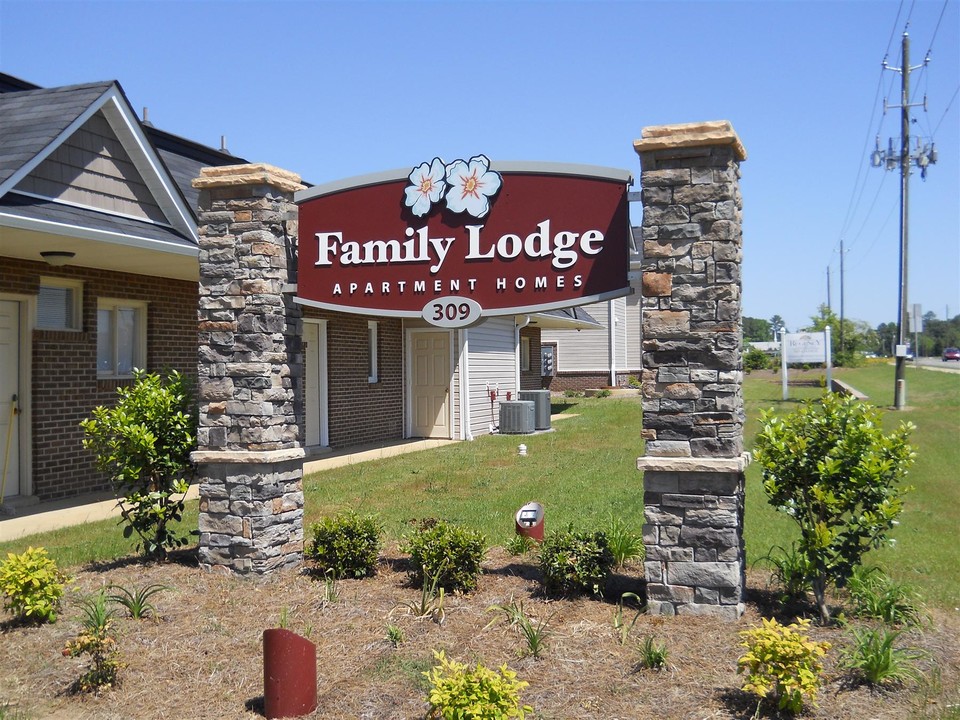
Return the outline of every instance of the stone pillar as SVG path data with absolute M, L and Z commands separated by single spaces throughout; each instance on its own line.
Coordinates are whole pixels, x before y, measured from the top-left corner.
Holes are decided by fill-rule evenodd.
M 747 157 L 742 144 L 728 121 L 647 127 L 634 146 L 640 157 L 643 210 L 642 345 L 643 434 L 647 454 L 637 462 L 644 475 L 646 575 L 649 612 L 664 614 L 700 614 L 735 619 L 742 615 L 744 594 L 743 509 L 744 470 L 750 458 L 743 451 L 741 275 L 741 197 L 739 189 L 739 163 Z
M 206 168 L 192 184 L 199 189 L 200 267 L 198 322 L 198 390 L 200 409 L 197 449 L 193 455 L 200 482 L 200 564 L 206 569 L 243 574 L 259 574 L 300 565 L 303 551 L 303 459 L 297 391 L 302 373 L 300 313 L 289 292 L 296 239 L 294 192 L 302 187 L 299 176 L 264 164 Z

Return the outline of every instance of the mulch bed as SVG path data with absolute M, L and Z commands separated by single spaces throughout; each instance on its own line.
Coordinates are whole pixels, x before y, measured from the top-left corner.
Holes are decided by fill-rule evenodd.
M 423 718 L 427 709 L 422 672 L 432 666 L 434 649 L 467 663 L 507 664 L 529 683 L 522 700 L 536 709 L 529 717 L 572 720 L 582 718 L 751 718 L 757 700 L 741 691 L 735 663 L 742 653 L 737 632 L 757 625 L 776 608 L 763 573 L 748 573 L 750 601 L 745 616 L 736 624 L 695 617 L 640 616 L 623 646 L 612 624 L 616 600 L 623 591 L 643 592 L 639 566 L 615 576 L 603 601 L 580 598 L 553 599 L 541 596 L 535 558 L 513 558 L 498 548 L 490 551 L 479 589 L 469 595 L 445 597 L 443 623 L 413 617 L 406 605 L 419 600 L 421 592 L 409 584 L 406 560 L 392 546 L 382 555 L 376 577 L 338 582 L 339 599 L 329 602 L 324 582 L 304 573 L 286 573 L 260 580 L 229 577 L 199 570 L 189 552 L 167 564 L 144 564 L 135 559 L 75 571 L 73 590 L 87 593 L 109 584 L 133 588 L 156 582 L 172 588 L 152 598 L 160 614 L 157 620 L 118 619 L 117 628 L 124 667 L 119 685 L 96 696 L 71 695 L 69 688 L 85 667 L 84 660 L 63 657 L 60 650 L 78 631 L 76 604 L 68 598 L 59 623 L 40 627 L 15 626 L 6 615 L 0 636 L 0 708 L 8 704 L 7 717 L 75 719 L 86 718 L 258 718 L 263 716 L 262 630 L 278 626 L 283 612 L 289 629 L 309 636 L 317 645 L 319 707 L 314 718 Z M 902 641 L 927 652 L 924 685 L 879 691 L 852 682 L 837 666 L 838 651 L 848 640 L 848 630 L 812 626 L 811 637 L 832 642 L 818 707 L 805 711 L 806 718 L 936 718 L 960 698 L 960 611 L 934 611 L 930 627 L 904 634 Z M 517 632 L 487 609 L 516 600 L 535 618 L 548 621 L 547 649 L 539 660 L 523 655 L 524 642 Z M 638 669 L 638 642 L 651 635 L 669 650 L 669 668 L 660 672 Z M 396 648 L 386 639 L 388 623 L 401 627 L 406 640 Z

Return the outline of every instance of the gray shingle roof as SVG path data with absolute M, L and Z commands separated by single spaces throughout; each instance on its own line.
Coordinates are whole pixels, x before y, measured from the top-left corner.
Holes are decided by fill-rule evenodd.
M 171 228 L 75 206 L 71 206 L 11 192 L 0 198 L 0 213 L 7 214 L 29 219 L 39 220 L 114 233 L 129 237 L 161 241 L 194 248 L 196 244 Z
M 113 82 L 103 82 L 53 88 L 0 93 L 0 185 L 6 181 L 47 146 L 97 99 L 112 86 Z

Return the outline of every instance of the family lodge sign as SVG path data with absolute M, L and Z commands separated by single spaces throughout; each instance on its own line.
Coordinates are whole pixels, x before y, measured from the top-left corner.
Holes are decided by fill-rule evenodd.
M 440 327 L 463 327 L 484 317 L 550 310 L 595 302 L 629 294 L 629 218 L 627 198 L 629 172 L 586 166 L 551 164 L 490 163 L 483 155 L 446 164 L 438 157 L 409 171 L 394 171 L 315 187 L 299 192 L 298 303 L 352 313 L 421 318 Z

